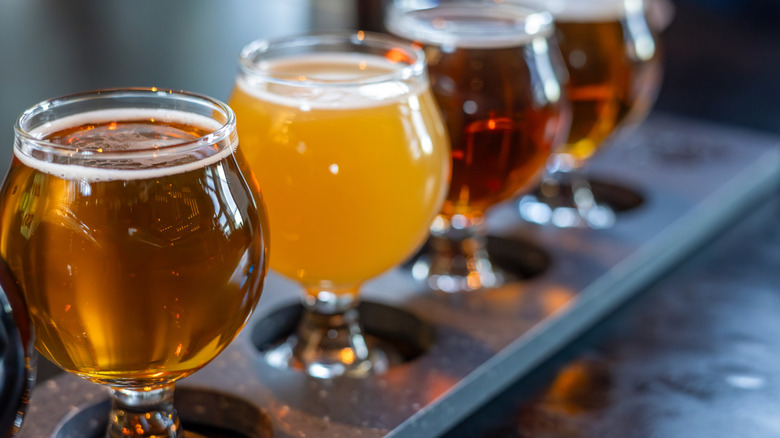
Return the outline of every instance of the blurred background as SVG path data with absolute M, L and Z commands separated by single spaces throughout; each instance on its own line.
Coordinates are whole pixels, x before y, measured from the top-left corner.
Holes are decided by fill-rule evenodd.
M 361 28 L 376 29 L 381 22 L 382 0 L 164 0 L 69 0 L 0 0 L 0 140 L 8 146 L 0 152 L 0 166 L 5 168 L 10 157 L 13 136 L 12 123 L 23 110 L 44 99 L 90 89 L 126 86 L 155 86 L 199 92 L 224 100 L 228 98 L 237 68 L 237 55 L 242 46 L 253 39 L 280 36 L 316 30 L 333 30 Z M 780 132 L 780 16 L 780 2 L 776 0 L 674 0 L 675 18 L 663 35 L 666 59 L 666 75 L 657 110 L 767 131 Z
M 101 88 L 135 86 L 166 88 L 194 91 L 227 101 L 237 69 L 238 54 L 243 45 L 255 39 L 283 36 L 317 30 L 355 29 L 357 16 L 353 2 L 345 0 L 229 0 L 141 0 L 129 2 L 118 0 L 79 0 L 66 2 L 54 0 L 0 0 L 0 134 L 0 138 L 7 147 L 0 151 L 0 166 L 5 169 L 12 153 L 13 124 L 20 113 L 39 101 L 67 94 Z
M 382 0 L 68 0 L 0 0 L 0 142 L 0 168 L 6 169 L 12 156 L 13 122 L 22 111 L 42 100 L 76 92 L 108 87 L 145 86 L 189 90 L 227 101 L 237 69 L 237 56 L 242 46 L 252 40 L 306 32 L 363 28 L 376 30 L 381 22 Z M 780 133 L 780 0 L 674 0 L 674 20 L 662 36 L 666 63 L 664 83 L 655 111 L 771 133 Z M 55 369 L 43 363 L 39 377 L 46 379 Z

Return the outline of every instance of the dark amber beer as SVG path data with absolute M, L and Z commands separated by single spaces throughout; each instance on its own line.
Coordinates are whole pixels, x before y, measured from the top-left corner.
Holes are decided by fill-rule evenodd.
M 527 188 L 535 182 L 562 131 L 563 119 L 567 117 L 559 86 L 561 67 L 550 63 L 560 63 L 553 35 L 552 23 L 545 20 L 544 15 L 513 7 L 495 7 L 453 3 L 430 9 L 399 11 L 387 23 L 391 31 L 424 47 L 433 91 L 449 131 L 452 148 L 452 176 L 449 193 L 442 211 L 443 217 L 481 215 L 487 208 Z
M 74 374 L 115 387 L 143 387 L 169 383 L 202 367 L 223 350 L 241 329 L 258 300 L 266 268 L 265 216 L 262 205 L 256 206 L 249 186 L 240 172 L 235 133 L 215 144 L 197 145 L 218 127 L 209 118 L 171 110 L 148 109 L 91 111 L 43 125 L 16 142 L 14 158 L 1 193 L 2 204 L 0 252 L 22 285 L 37 332 L 37 347 L 42 354 Z M 80 157 L 78 162 L 70 160 L 68 154 Z M 37 146 L 26 148 L 27 140 Z
M 503 276 L 493 268 L 486 251 L 486 233 L 483 223 L 485 210 L 530 188 L 541 174 L 551 153 L 563 140 L 568 129 L 569 108 L 564 99 L 561 83 L 565 81 L 565 67 L 554 37 L 552 16 L 546 12 L 502 4 L 481 4 L 474 2 L 442 2 L 438 6 L 406 9 L 402 1 L 389 11 L 386 24 L 390 31 L 422 46 L 425 51 L 433 92 L 446 124 L 451 142 L 452 175 L 447 199 L 431 230 L 431 255 L 421 257 L 411 270 L 416 278 L 425 277 L 429 288 L 450 292 L 458 292 L 497 286 L 503 282 Z

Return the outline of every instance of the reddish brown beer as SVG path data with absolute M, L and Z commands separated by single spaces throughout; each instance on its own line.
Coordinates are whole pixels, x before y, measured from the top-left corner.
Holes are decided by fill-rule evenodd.
M 387 23 L 390 29 L 397 34 L 422 45 L 426 54 L 433 91 L 449 131 L 452 147 L 452 177 L 448 196 L 441 215 L 480 215 L 489 207 L 529 187 L 543 169 L 547 158 L 558 141 L 568 116 L 560 88 L 563 66 L 559 57 L 550 22 L 545 22 L 541 15 L 514 7 L 488 8 L 480 5 L 452 4 L 429 9 L 400 12 Z

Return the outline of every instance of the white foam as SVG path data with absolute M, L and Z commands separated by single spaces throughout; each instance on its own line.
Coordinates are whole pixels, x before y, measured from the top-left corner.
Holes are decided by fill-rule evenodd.
M 553 29 L 550 15 L 533 11 L 513 5 L 475 4 L 454 3 L 441 5 L 434 8 L 403 11 L 390 11 L 386 24 L 390 31 L 406 39 L 418 41 L 422 43 L 465 48 L 480 48 L 485 49 L 515 47 L 529 44 L 535 37 L 551 35 Z
M 385 105 L 421 93 L 428 83 L 421 78 L 405 78 L 399 79 L 395 73 L 409 65 L 394 63 L 381 56 L 365 54 L 348 54 L 335 52 L 293 56 L 260 62 L 255 68 L 266 73 L 272 80 L 249 73 L 239 75 L 237 85 L 244 92 L 260 100 L 272 102 L 278 105 L 296 108 L 304 111 L 312 109 L 345 110 L 367 108 Z M 273 78 L 282 79 L 281 83 Z
M 239 143 L 235 139 L 231 144 L 225 146 L 212 155 L 189 163 L 141 169 L 120 169 L 110 167 L 115 155 L 101 157 L 100 153 L 85 154 L 74 149 L 73 156 L 82 161 L 86 159 L 101 163 L 101 167 L 74 165 L 43 161 L 29 155 L 35 150 L 35 146 L 23 141 L 14 150 L 15 156 L 28 167 L 68 180 L 82 180 L 90 182 L 118 180 L 132 180 L 156 178 L 182 173 L 202 168 L 219 161 L 231 155 Z M 223 125 L 208 117 L 180 111 L 163 109 L 145 109 L 117 109 L 88 112 L 62 118 L 45 124 L 29 132 L 34 138 L 43 139 L 48 135 L 75 126 L 109 123 L 113 121 L 128 122 L 153 119 L 159 121 L 196 126 L 208 130 L 215 131 Z M 165 146 L 174 146 L 188 140 L 179 140 L 172 142 L 162 142 L 159 151 L 134 152 L 130 150 L 120 151 L 122 159 L 141 164 L 145 163 L 159 165 L 168 162 L 174 162 L 182 157 L 186 152 L 167 152 Z M 109 154 L 115 151 L 105 151 Z
M 594 22 L 617 21 L 621 19 L 626 15 L 626 11 L 638 3 L 641 10 L 641 0 L 522 0 L 525 2 L 539 7 L 550 12 L 558 22 Z

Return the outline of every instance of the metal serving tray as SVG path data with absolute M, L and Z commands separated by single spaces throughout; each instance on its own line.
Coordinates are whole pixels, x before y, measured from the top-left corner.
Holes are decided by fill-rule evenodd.
M 446 431 L 635 293 L 674 266 L 733 221 L 746 214 L 780 184 L 780 139 L 675 117 L 657 115 L 595 159 L 587 168 L 592 176 L 634 189 L 643 201 L 639 207 L 619 214 L 616 226 L 606 230 L 559 229 L 520 222 L 514 202 L 492 210 L 489 225 L 502 258 L 551 263 L 540 275 L 493 290 L 464 295 L 433 295 L 412 279 L 409 270 L 397 269 L 366 285 L 363 296 L 367 330 L 405 344 L 407 361 L 391 368 L 386 375 L 360 380 L 345 378 L 328 381 L 309 378 L 299 373 L 274 369 L 264 362 L 258 346 L 290 329 L 301 293 L 293 283 L 271 275 L 257 310 L 241 335 L 218 358 L 196 374 L 178 383 L 176 401 L 184 424 L 196 426 L 206 436 L 285 437 L 433 437 Z M 109 408 L 104 388 L 65 374 L 39 384 L 33 394 L 22 437 L 99 437 Z M 528 251 L 530 242 L 543 248 L 547 252 Z

